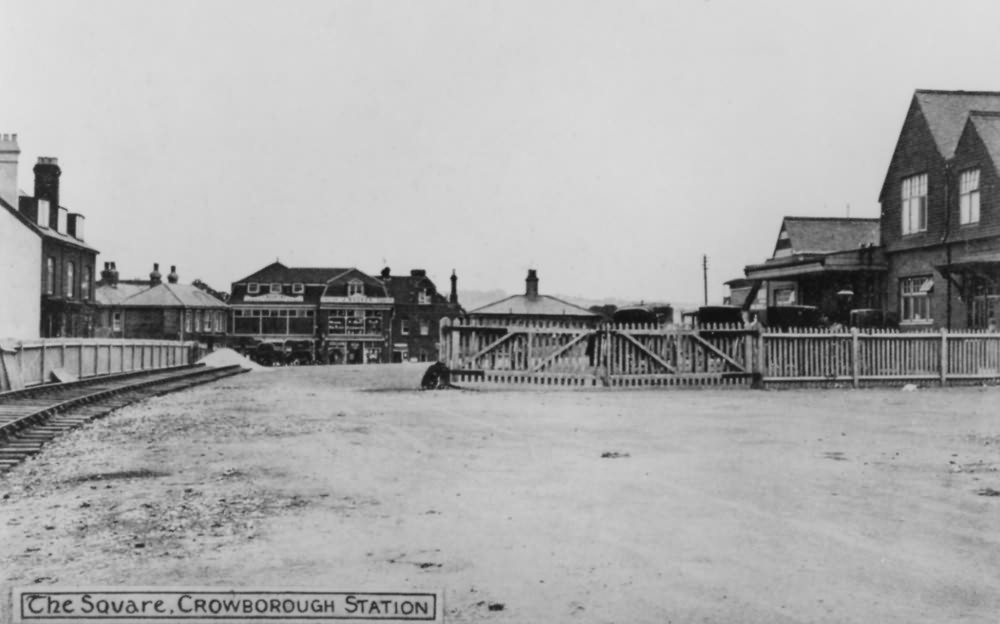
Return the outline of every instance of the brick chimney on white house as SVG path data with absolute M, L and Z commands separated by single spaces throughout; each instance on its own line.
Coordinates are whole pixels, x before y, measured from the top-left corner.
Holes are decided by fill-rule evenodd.
M 18 161 L 20 152 L 17 140 L 17 134 L 5 134 L 0 134 L 0 198 L 13 208 L 18 210 L 19 204 L 19 197 L 17 181 L 18 167 Z

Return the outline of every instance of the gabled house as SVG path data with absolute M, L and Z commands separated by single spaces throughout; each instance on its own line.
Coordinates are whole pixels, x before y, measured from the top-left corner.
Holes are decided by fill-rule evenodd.
M 996 325 L 1000 295 L 1000 195 L 997 191 L 1000 139 L 1000 92 L 978 92 L 917 90 L 913 96 L 879 195 L 882 208 L 882 241 L 888 261 L 888 308 L 898 312 L 902 328 L 985 328 Z
M 749 284 L 740 294 L 740 304 L 746 309 L 761 298 L 765 306 L 802 305 L 815 306 L 831 320 L 846 322 L 849 310 L 863 308 L 881 308 L 883 300 L 883 286 L 887 265 L 879 244 L 880 234 L 879 218 L 784 217 L 771 258 L 762 263 L 745 267 L 744 271 Z
M 442 295 L 423 269 L 412 269 L 409 275 L 391 275 L 391 270 L 387 267 L 380 272 L 380 278 L 393 300 L 393 319 L 391 325 L 392 362 L 418 361 L 437 361 L 441 318 L 460 316 L 463 311 L 458 302 L 457 289 L 457 276 L 453 270 L 450 280 L 451 286 L 449 297 Z
M 341 363 L 389 362 L 392 300 L 381 282 L 354 268 L 304 268 L 288 267 L 277 261 L 233 283 L 229 303 L 232 312 L 231 342 L 237 347 L 246 350 L 258 348 L 263 344 L 282 351 L 307 351 L 311 357 L 324 362 Z
M 527 276 L 525 294 L 510 296 L 468 312 L 466 317 L 486 323 L 499 325 L 522 324 L 537 321 L 556 321 L 565 325 L 583 327 L 593 327 L 599 324 L 605 317 L 555 297 L 539 294 L 539 281 L 536 270 L 530 269 Z
M 96 335 L 115 338 L 144 339 L 192 340 L 213 346 L 226 340 L 230 312 L 225 302 L 194 285 L 181 284 L 174 265 L 164 284 L 158 263 L 154 265 L 148 280 L 119 280 L 115 263 L 106 263 L 96 293 L 98 309 Z
M 0 275 L 9 289 L 6 295 L 10 312 L 0 324 L 0 336 L 5 334 L 20 338 L 45 337 L 84 337 L 93 335 L 94 289 L 97 250 L 84 241 L 84 216 L 60 205 L 60 177 L 62 172 L 56 158 L 40 157 L 34 168 L 34 195 L 23 195 L 17 187 L 19 151 L 16 134 L 2 134 L 0 138 L 0 212 L 4 213 L 0 222 Z

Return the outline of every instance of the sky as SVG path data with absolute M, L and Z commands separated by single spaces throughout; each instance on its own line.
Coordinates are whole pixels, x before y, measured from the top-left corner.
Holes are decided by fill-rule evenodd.
M 21 189 L 33 192 L 32 166 L 40 155 L 60 158 L 62 204 L 87 217 L 87 241 L 101 251 L 98 262 L 115 261 L 123 278 L 148 274 L 154 262 L 176 266 L 183 282 L 201 279 L 219 290 L 277 259 L 289 266 L 356 267 L 373 274 L 388 265 L 396 275 L 423 267 L 443 291 L 455 269 L 461 290 L 523 291 L 527 269 L 537 269 L 542 293 L 629 300 L 686 302 L 702 300 L 702 256 L 708 255 L 709 300 L 720 301 L 727 281 L 771 255 L 783 215 L 879 217 L 878 193 L 914 89 L 1000 90 L 1000 80 L 987 71 L 1000 59 L 1000 6 L 987 2 L 835 2 L 715 0 L 568 0 L 274 1 L 0 0 L 0 132 L 19 134 Z

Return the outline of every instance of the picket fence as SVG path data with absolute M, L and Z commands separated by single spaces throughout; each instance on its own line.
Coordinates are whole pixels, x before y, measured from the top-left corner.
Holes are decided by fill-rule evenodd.
M 0 345 L 0 391 L 15 390 L 53 381 L 53 372 L 61 371 L 71 376 L 81 379 L 95 376 L 160 369 L 186 365 L 196 362 L 202 355 L 202 347 L 195 342 L 147 340 L 75 339 L 43 339 L 17 342 Z
M 549 321 L 506 324 L 469 319 L 443 319 L 441 326 L 440 360 L 451 369 L 454 384 L 522 384 L 571 387 L 716 386 L 848 385 L 853 387 L 908 383 L 935 384 L 1000 381 L 1000 334 L 983 331 L 923 331 L 794 329 L 779 331 L 744 325 L 715 325 L 696 327 L 669 325 L 607 324 L 594 328 Z

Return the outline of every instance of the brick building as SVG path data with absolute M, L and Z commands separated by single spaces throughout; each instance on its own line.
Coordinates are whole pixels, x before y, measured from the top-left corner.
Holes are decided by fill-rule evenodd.
M 40 157 L 34 168 L 34 195 L 21 195 L 17 187 L 19 150 L 17 135 L 0 135 L 0 228 L 0 268 L 10 312 L 0 324 L 0 333 L 20 338 L 69 336 L 82 337 L 93 335 L 95 265 L 98 251 L 85 242 L 84 216 L 71 211 L 60 203 L 60 179 L 62 171 L 56 158 Z
M 119 280 L 116 263 L 105 263 L 96 292 L 98 311 L 96 318 L 96 335 L 116 338 L 194 340 L 213 346 L 224 342 L 228 331 L 229 313 L 227 304 L 196 285 L 180 284 L 176 266 L 172 267 L 164 284 L 158 264 L 154 264 L 148 280 Z
M 898 313 L 902 328 L 984 328 L 997 325 L 1000 294 L 1000 179 L 1000 92 L 978 92 L 917 90 L 913 96 L 881 189 L 882 221 L 881 236 L 888 262 L 888 308 Z
M 244 351 L 264 348 L 285 353 L 297 353 L 329 363 L 364 363 L 387 362 L 391 360 L 391 339 L 390 332 L 393 301 L 382 282 L 354 268 L 289 268 L 277 261 L 233 283 L 229 303 L 232 315 L 231 342 Z
M 446 297 L 438 292 L 436 286 L 423 269 L 413 269 L 408 276 L 393 276 L 388 267 L 381 271 L 380 278 L 393 300 L 393 319 L 391 325 L 392 362 L 414 361 L 437 361 L 441 318 L 462 315 L 462 309 L 458 302 L 457 289 L 457 276 L 452 271 L 450 295 Z

